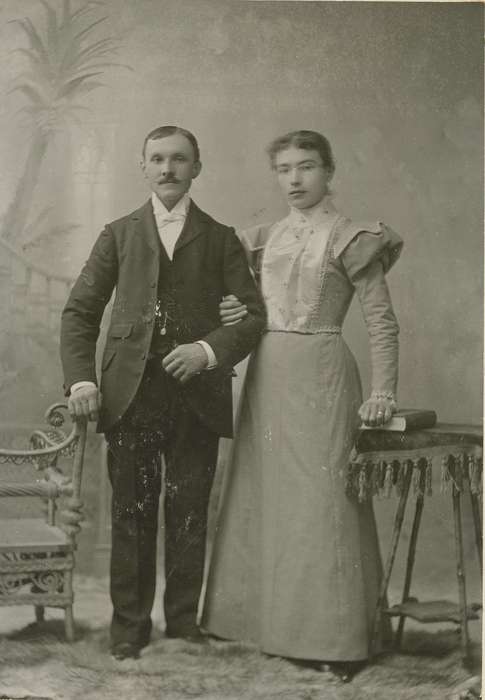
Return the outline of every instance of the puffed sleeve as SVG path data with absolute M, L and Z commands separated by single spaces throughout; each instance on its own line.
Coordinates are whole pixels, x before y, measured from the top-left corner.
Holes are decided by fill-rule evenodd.
M 268 224 L 257 225 L 239 232 L 239 237 L 246 253 L 249 265 L 257 281 L 259 282 L 261 269 L 262 258 L 265 246 L 269 238 L 271 226 Z
M 403 242 L 400 236 L 389 227 L 380 222 L 350 222 L 338 238 L 334 247 L 335 258 L 341 256 L 348 276 L 352 281 L 357 277 L 375 260 L 380 260 L 386 274 L 399 257 L 403 246 Z
M 336 250 L 341 259 L 346 272 L 356 291 L 369 335 L 372 367 L 372 392 L 396 394 L 398 375 L 398 356 L 399 350 L 398 341 L 399 327 L 393 309 L 385 275 L 399 257 L 403 244 L 402 240 L 394 231 L 383 224 L 352 224 L 352 231 L 347 230 Z

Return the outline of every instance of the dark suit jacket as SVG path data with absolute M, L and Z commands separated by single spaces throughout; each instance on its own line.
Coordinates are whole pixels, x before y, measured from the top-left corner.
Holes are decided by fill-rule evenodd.
M 61 336 L 61 353 L 67 395 L 74 382 L 88 380 L 96 383 L 95 352 L 103 311 L 116 287 L 116 293 L 101 368 L 101 389 L 103 400 L 98 430 L 103 433 L 117 422 L 133 400 L 143 374 L 151 343 L 158 286 L 160 245 L 151 200 L 131 214 L 107 225 L 99 237 L 72 290 L 62 315 Z M 217 369 L 204 372 L 193 378 L 182 389 L 190 405 L 211 430 L 222 436 L 232 436 L 232 398 L 231 381 L 232 367 L 250 353 L 258 341 L 265 325 L 264 308 L 248 267 L 244 251 L 233 229 L 218 223 L 191 202 L 184 227 L 175 247 L 172 265 L 172 277 L 183 313 L 186 336 L 178 342 L 207 341 L 214 350 L 218 363 Z M 248 308 L 248 315 L 243 321 L 231 326 L 222 326 L 219 317 L 219 305 L 222 295 L 235 294 Z

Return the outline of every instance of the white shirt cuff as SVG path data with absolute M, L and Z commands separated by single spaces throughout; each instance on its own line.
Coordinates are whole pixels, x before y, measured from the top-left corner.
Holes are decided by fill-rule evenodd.
M 206 341 L 200 340 L 195 342 L 200 345 L 204 350 L 207 356 L 208 363 L 206 369 L 207 370 L 213 369 L 218 366 L 217 359 L 213 350 L 209 344 Z
M 85 387 L 96 387 L 96 383 L 95 385 L 94 382 L 90 381 L 78 381 L 80 382 L 75 382 L 70 388 L 70 392 L 71 394 L 78 390 L 79 389 Z

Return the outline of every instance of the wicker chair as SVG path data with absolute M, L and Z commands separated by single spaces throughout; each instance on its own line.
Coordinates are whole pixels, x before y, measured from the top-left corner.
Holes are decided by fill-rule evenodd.
M 80 497 L 82 471 L 86 440 L 86 422 L 76 423 L 68 436 L 61 428 L 65 420 L 61 410 L 68 408 L 62 404 L 54 404 L 46 413 L 47 428 L 31 431 L 29 436 L 24 426 L 0 425 L 0 439 L 4 444 L 8 441 L 8 448 L 0 445 L 0 497 L 5 499 L 0 505 L 0 606 L 29 604 L 34 606 L 36 621 L 43 621 L 45 607 L 63 608 L 65 612 L 65 634 L 69 641 L 74 640 L 73 599 L 73 587 L 72 583 L 77 534 L 80 529 L 82 503 Z M 56 517 L 60 505 L 60 519 Z M 23 449 L 17 449 L 20 441 Z

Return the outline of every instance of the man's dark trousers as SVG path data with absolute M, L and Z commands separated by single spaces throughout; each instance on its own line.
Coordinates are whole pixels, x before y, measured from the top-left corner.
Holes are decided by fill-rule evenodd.
M 160 355 L 148 361 L 140 387 L 130 407 L 117 425 L 107 433 L 109 474 L 113 490 L 112 513 L 111 594 L 114 610 L 111 628 L 112 645 L 127 642 L 142 646 L 148 643 L 151 629 L 150 613 L 153 605 L 156 581 L 158 509 L 162 478 L 161 453 L 165 462 L 165 588 L 164 607 L 168 635 L 188 637 L 198 634 L 196 619 L 204 566 L 208 503 L 216 464 L 219 437 L 202 424 L 196 414 L 189 409 L 177 384 L 163 369 Z
M 169 527 L 166 541 L 168 585 L 166 608 L 169 633 L 189 635 L 195 626 L 195 614 L 202 569 L 207 502 L 216 458 L 217 436 L 232 437 L 231 369 L 254 349 L 265 326 L 265 310 L 249 269 L 244 250 L 233 229 L 221 225 L 191 202 L 185 224 L 174 248 L 172 262 L 162 250 L 151 199 L 134 212 L 107 225 L 99 237 L 70 294 L 62 315 L 61 347 L 66 395 L 77 381 L 98 382 L 95 354 L 102 316 L 114 290 L 115 294 L 105 348 L 101 361 L 100 391 L 102 395 L 98 431 L 106 434 L 110 446 L 109 459 L 113 492 L 113 600 L 115 608 L 112 642 L 145 643 L 149 634 L 149 615 L 154 590 L 156 515 L 161 476 L 158 453 L 163 450 L 168 467 L 166 508 Z M 182 345 L 205 340 L 215 353 L 217 368 L 192 377 L 184 386 L 175 388 L 161 368 L 150 358 L 156 336 L 157 303 L 161 301 L 171 320 L 172 341 Z M 221 326 L 219 311 L 220 298 L 232 293 L 245 304 L 249 313 L 238 324 Z M 172 525 L 175 508 L 181 507 L 180 529 Z M 152 370 L 159 379 L 152 383 Z M 126 533 L 127 545 L 121 545 Z

